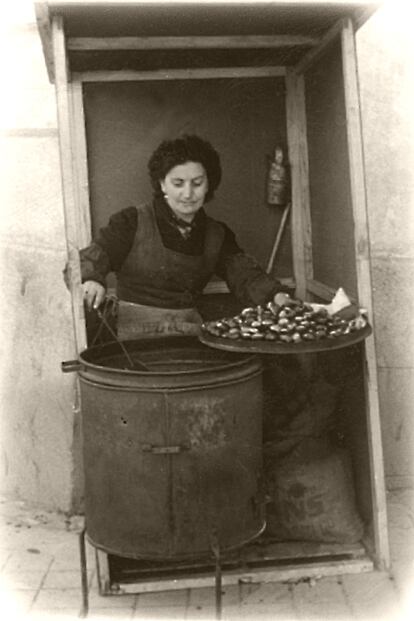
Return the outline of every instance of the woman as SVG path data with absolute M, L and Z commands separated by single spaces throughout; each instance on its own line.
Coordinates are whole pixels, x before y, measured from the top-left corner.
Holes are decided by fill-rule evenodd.
M 108 225 L 101 229 L 96 239 L 80 253 L 84 298 L 89 309 L 99 307 L 105 298 L 106 290 L 105 279 L 110 270 L 117 275 L 118 319 L 118 337 L 131 338 L 152 334 L 197 334 L 202 320 L 196 308 L 203 289 L 214 273 L 222 278 L 243 305 L 263 304 L 274 299 L 279 304 L 286 302 L 287 289 L 278 281 L 266 274 L 255 260 L 245 254 L 238 245 L 233 233 L 226 225 L 207 216 L 203 205 L 211 200 L 221 180 L 221 168 L 219 156 L 210 143 L 194 135 L 186 135 L 179 138 L 162 142 L 149 159 L 148 169 L 154 193 L 152 202 L 136 207 L 127 207 L 111 217 Z

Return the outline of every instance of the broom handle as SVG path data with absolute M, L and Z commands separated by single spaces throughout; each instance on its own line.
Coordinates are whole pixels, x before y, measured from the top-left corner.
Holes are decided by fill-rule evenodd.
M 281 221 L 276 235 L 271 254 L 268 263 L 266 271 L 268 274 L 271 272 L 277 251 L 280 244 L 281 238 L 284 230 L 291 205 L 289 202 L 286 206 L 282 215 Z

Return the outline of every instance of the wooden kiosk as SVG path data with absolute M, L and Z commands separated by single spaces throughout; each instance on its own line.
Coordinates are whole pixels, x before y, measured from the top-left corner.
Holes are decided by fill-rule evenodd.
M 83 2 L 52 0 L 36 3 L 37 18 L 49 76 L 56 88 L 64 204 L 76 341 L 79 353 L 87 346 L 80 283 L 78 250 L 89 242 L 92 233 L 107 220 L 108 214 L 151 195 L 146 176 L 146 161 L 153 148 L 166 136 L 188 131 L 207 137 L 219 150 L 227 180 L 223 184 L 219 205 L 212 205 L 212 214 L 230 223 L 245 249 L 265 264 L 283 213 L 264 204 L 265 159 L 277 142 L 287 148 L 292 184 L 290 236 L 284 238 L 275 270 L 280 278 L 294 278 L 298 298 L 329 301 L 339 285 L 367 311 L 372 325 L 373 318 L 364 165 L 354 32 L 374 11 L 371 3 L 344 2 L 198 3 Z M 369 534 L 360 545 L 280 543 L 262 563 L 256 561 L 223 574 L 223 582 L 272 581 L 388 568 L 389 559 L 385 494 L 377 383 L 375 340 L 373 334 L 361 345 L 363 394 L 352 420 L 357 494 Z M 122 593 L 210 585 L 214 579 L 207 571 L 187 572 L 173 579 L 164 573 L 124 583 L 114 579 L 105 554 L 98 552 L 101 593 Z M 213 283 L 210 291 L 223 291 L 223 283 Z

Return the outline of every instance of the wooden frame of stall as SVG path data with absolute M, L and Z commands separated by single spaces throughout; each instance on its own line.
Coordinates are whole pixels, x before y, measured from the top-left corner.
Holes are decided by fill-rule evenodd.
M 292 35 L 202 36 L 198 37 L 172 36 L 88 38 L 65 37 L 65 21 L 58 8 L 71 2 L 36 2 L 37 19 L 50 79 L 55 83 L 58 118 L 62 181 L 74 327 L 77 348 L 80 353 L 86 346 L 86 333 L 81 292 L 78 250 L 89 242 L 91 236 L 87 152 L 82 92 L 84 82 L 109 82 L 126 81 L 285 76 L 288 148 L 292 175 L 292 197 L 291 222 L 294 275 L 298 296 L 308 300 L 312 296 L 329 301 L 335 291 L 314 278 L 312 244 L 306 109 L 305 102 L 305 74 L 334 42 L 340 42 L 345 99 L 346 125 L 353 221 L 358 301 L 373 319 L 364 163 L 355 43 L 355 27 L 369 15 L 360 11 L 338 19 L 321 37 Z M 298 578 L 385 569 L 389 566 L 389 557 L 383 461 L 378 396 L 375 339 L 373 335 L 363 344 L 364 356 L 365 390 L 373 522 L 373 535 L 368 554 L 362 546 L 298 544 L 277 544 L 261 560 L 244 558 L 242 568 L 231 569 L 223 574 L 223 584 L 258 581 L 279 581 Z M 192 49 L 229 48 L 240 49 L 293 46 L 303 47 L 304 53 L 295 66 L 213 67 L 145 70 L 101 70 L 70 73 L 70 55 L 73 50 L 94 51 L 99 50 Z M 97 550 L 99 584 L 101 593 L 126 593 L 211 585 L 214 579 L 210 572 L 200 573 L 202 566 L 192 567 L 198 571 L 192 576 L 191 568 L 177 577 L 153 573 L 153 578 L 113 585 L 107 554 Z M 105 2 L 93 4 L 103 6 Z

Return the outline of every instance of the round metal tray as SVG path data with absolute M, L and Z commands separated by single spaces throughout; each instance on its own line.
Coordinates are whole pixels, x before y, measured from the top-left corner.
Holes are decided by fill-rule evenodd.
M 366 326 L 349 334 L 325 339 L 296 343 L 285 343 L 270 341 L 257 341 L 229 339 L 225 339 L 205 333 L 199 336 L 199 340 L 204 344 L 210 347 L 230 351 L 246 353 L 275 354 L 290 354 L 313 353 L 343 348 L 353 345 L 367 338 L 372 333 L 372 329 L 368 324 Z

